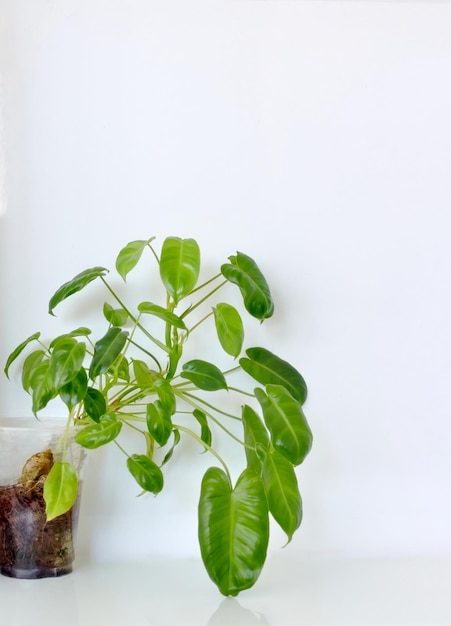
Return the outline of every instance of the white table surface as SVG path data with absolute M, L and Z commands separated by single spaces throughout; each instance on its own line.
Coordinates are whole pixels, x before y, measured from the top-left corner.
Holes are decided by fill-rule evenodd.
M 208 578 L 199 560 L 176 560 L 115 564 L 98 564 L 76 563 L 73 573 L 60 578 L 31 581 L 10 579 L 0 576 L 0 596 L 1 626 L 161 626 L 182 624 L 186 626 L 318 626 L 451 626 L 451 557 L 434 557 L 387 559 L 363 559 L 303 557 L 296 560 L 277 555 L 270 558 L 255 588 L 242 593 L 235 599 L 222 597 Z

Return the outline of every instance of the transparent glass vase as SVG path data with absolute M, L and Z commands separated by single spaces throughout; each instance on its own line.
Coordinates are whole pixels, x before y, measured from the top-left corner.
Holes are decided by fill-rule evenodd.
M 75 429 L 71 428 L 67 437 L 65 419 L 39 421 L 35 419 L 13 418 L 1 418 L 0 423 L 0 573 L 10 577 L 30 579 L 60 576 L 70 573 L 73 567 L 75 539 L 77 530 L 83 470 L 86 456 L 84 449 L 74 442 Z M 70 462 L 77 472 L 79 483 L 78 495 L 75 503 L 69 511 L 49 521 L 46 518 L 43 488 L 46 477 L 53 463 L 62 460 Z

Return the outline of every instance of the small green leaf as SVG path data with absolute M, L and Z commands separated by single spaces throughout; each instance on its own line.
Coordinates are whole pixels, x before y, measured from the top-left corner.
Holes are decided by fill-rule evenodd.
M 178 316 L 169 310 L 157 305 L 150 302 L 142 302 L 137 307 L 140 312 L 146 314 L 150 314 L 161 319 L 170 325 L 182 330 L 186 330 L 186 326 L 183 320 Z
M 87 426 L 77 433 L 74 440 L 80 445 L 89 449 L 94 449 L 107 444 L 115 439 L 120 433 L 122 426 L 122 422 L 118 420 L 114 413 L 107 413 L 100 418 L 99 423 L 92 424 Z
M 106 412 L 107 407 L 105 398 L 103 394 L 98 390 L 94 388 L 89 387 L 84 398 L 84 408 L 87 414 L 94 422 L 99 423 L 101 418 Z
M 71 381 L 62 386 L 59 390 L 59 395 L 63 402 L 67 405 L 70 410 L 84 399 L 86 395 L 88 386 L 88 381 L 86 371 L 82 368 Z
M 44 483 L 43 495 L 46 505 L 46 514 L 47 522 L 62 515 L 71 509 L 75 502 L 78 491 L 78 481 L 76 473 L 71 464 L 67 462 L 55 462 L 50 471 Z
M 301 374 L 290 364 L 266 349 L 259 347 L 254 347 L 245 351 L 248 358 L 241 358 L 239 362 L 244 371 L 260 383 L 264 385 L 269 384 L 279 384 L 286 388 L 295 399 L 303 405 L 307 397 L 307 386 Z
M 52 316 L 55 308 L 64 300 L 73 294 L 81 290 L 98 277 L 104 276 L 109 271 L 105 268 L 101 267 L 95 267 L 85 270 L 78 274 L 71 280 L 63 284 L 55 293 L 49 301 L 49 312 Z
M 127 459 L 127 466 L 130 472 L 142 489 L 155 494 L 159 493 L 163 489 L 164 483 L 164 479 L 160 468 L 148 457 L 144 455 L 134 454 Z
M 185 363 L 182 368 L 181 377 L 188 379 L 198 388 L 207 391 L 214 391 L 222 389 L 228 389 L 227 383 L 223 373 L 219 369 L 217 366 L 205 361 L 196 359 Z
M 124 346 L 128 336 L 128 332 L 116 327 L 111 327 L 103 337 L 95 344 L 94 353 L 89 370 L 89 375 L 92 380 L 109 369 L 114 363 Z
M 258 578 L 265 562 L 269 537 L 269 521 L 266 497 L 262 482 L 253 470 L 247 469 L 242 473 L 233 489 L 227 476 L 222 469 L 214 467 L 207 470 L 203 478 L 198 510 L 199 518 L 199 527 L 198 534 L 202 558 L 208 574 L 224 596 L 235 596 L 241 591 L 252 587 Z
M 5 375 L 9 378 L 9 369 L 11 365 L 23 351 L 28 345 L 30 343 L 39 339 L 41 334 L 40 332 L 36 332 L 18 345 L 12 352 L 9 356 L 6 363 L 4 370 Z
M 241 353 L 244 337 L 244 330 L 242 320 L 237 310 L 232 306 L 226 303 L 219 303 L 213 309 L 215 324 L 218 338 L 222 347 L 226 353 L 236 358 Z
M 50 372 L 52 384 L 55 389 L 58 389 L 73 379 L 81 369 L 86 351 L 86 345 L 77 341 L 76 339 L 68 336 L 63 336 L 53 343 L 53 347 L 50 359 Z
M 153 370 L 151 370 L 145 362 L 137 359 L 132 362 L 133 371 L 137 385 L 143 390 L 153 391 L 155 383 L 158 378 L 158 374 Z
M 266 454 L 263 464 L 262 478 L 266 493 L 270 512 L 278 524 L 286 534 L 289 542 L 293 535 L 300 525 L 302 520 L 302 502 L 295 473 L 293 466 L 288 459 L 276 450 L 272 450 L 270 453 Z
M 76 337 L 79 336 L 88 336 L 93 333 L 92 332 L 90 328 L 85 327 L 80 327 L 76 329 L 75 329 L 69 333 L 68 332 L 68 336 Z
M 105 302 L 103 308 L 103 312 L 104 316 L 109 323 L 113 326 L 122 327 L 127 323 L 128 319 L 128 314 L 126 310 L 122 308 L 114 309 L 109 303 Z
M 163 284 L 175 303 L 176 304 L 193 289 L 197 282 L 200 269 L 200 251 L 197 242 L 193 239 L 183 239 L 176 237 L 167 237 L 163 243 L 160 261 L 160 274 Z
M 108 373 L 115 377 L 124 381 L 129 382 L 130 380 L 130 374 L 129 363 L 126 357 L 122 354 L 120 354 L 113 364 L 112 364 L 108 370 Z
M 212 434 L 208 424 L 207 418 L 206 414 L 198 409 L 193 409 L 193 415 L 201 426 L 201 439 L 207 446 L 211 446 Z
M 230 263 L 221 265 L 221 272 L 228 281 L 238 286 L 243 297 L 244 306 L 250 315 L 262 321 L 272 316 L 274 311 L 274 306 L 269 287 L 263 275 L 254 260 L 250 257 L 237 251 L 237 255 L 229 257 Z
M 265 426 L 259 416 L 250 406 L 244 404 L 242 411 L 242 419 L 244 431 L 245 452 L 248 466 L 252 468 L 260 475 L 262 466 L 261 454 L 258 453 L 262 450 L 267 450 L 269 446 L 269 436 Z
M 166 454 L 163 460 L 162 465 L 163 466 L 164 465 L 172 458 L 175 447 L 179 444 L 181 439 L 179 430 L 175 429 L 173 429 L 173 443 L 171 447 Z
M 149 434 L 151 435 L 160 446 L 164 446 L 167 442 L 172 431 L 172 423 L 170 414 L 165 409 L 160 401 L 158 399 L 153 403 L 149 403 L 146 408 L 146 421 Z
M 312 442 L 312 434 L 300 404 L 293 398 L 286 388 L 279 385 L 266 385 L 266 393 L 258 387 L 253 391 L 262 408 L 264 420 L 270 432 L 273 446 L 294 465 L 299 465 L 304 460 L 311 448 Z
M 128 273 L 135 267 L 139 261 L 145 248 L 154 238 L 154 237 L 147 240 L 137 240 L 130 242 L 122 248 L 117 257 L 115 265 L 116 265 L 116 270 L 125 282 Z

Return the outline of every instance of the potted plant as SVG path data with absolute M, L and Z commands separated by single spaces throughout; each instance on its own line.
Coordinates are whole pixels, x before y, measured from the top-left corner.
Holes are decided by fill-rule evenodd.
M 275 306 L 267 283 L 255 260 L 238 251 L 211 277 L 203 278 L 199 246 L 194 239 L 165 238 L 159 254 L 154 246 L 154 238 L 130 242 L 117 254 L 116 270 L 125 283 L 130 272 L 149 254 L 161 281 L 161 300 L 156 299 L 146 286 L 135 307 L 128 304 L 117 286 L 107 279 L 108 269 L 96 266 L 80 273 L 57 290 L 48 303 L 50 314 L 69 297 L 96 281 L 108 298 L 101 307 L 101 316 L 106 325 L 99 338 L 93 340 L 91 330 L 84 325 L 45 342 L 37 332 L 21 343 L 8 357 L 4 372 L 8 377 L 12 363 L 24 352 L 21 368 L 23 387 L 32 397 L 32 411 L 35 416 L 55 398 L 67 407 L 67 423 L 76 425 L 75 442 L 86 450 L 112 443 L 124 452 L 126 466 L 142 490 L 156 494 L 163 490 L 165 465 L 176 455 L 181 437 L 191 437 L 213 458 L 214 463 L 205 473 L 201 482 L 198 510 L 198 536 L 201 555 L 208 574 L 222 594 L 235 596 L 255 583 L 266 561 L 271 515 L 290 540 L 302 521 L 302 505 L 295 469 L 304 460 L 312 445 L 312 434 L 302 409 L 308 392 L 303 377 L 292 365 L 264 347 L 244 348 L 244 313 L 262 322 L 272 316 Z M 48 520 L 65 514 L 76 501 L 78 489 L 76 471 L 65 457 L 54 463 L 45 478 L 43 493 Z M 222 437 L 231 438 L 242 451 L 243 468 L 236 481 L 215 443 Z M 120 434 L 129 427 L 142 436 L 142 448 L 136 452 L 125 451 Z M 231 364 L 227 369 L 205 358 L 205 347 L 214 342 Z M 237 306 L 218 296 L 228 286 L 242 296 Z

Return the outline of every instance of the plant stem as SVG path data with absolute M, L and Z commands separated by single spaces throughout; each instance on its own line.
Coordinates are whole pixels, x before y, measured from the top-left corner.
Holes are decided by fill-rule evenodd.
M 230 473 L 227 466 L 225 462 L 216 450 L 204 442 L 198 435 L 188 428 L 177 424 L 173 424 L 175 428 L 187 434 L 196 440 L 204 449 L 212 454 L 221 464 L 224 470 L 227 475 L 230 482 L 231 482 L 231 478 Z

